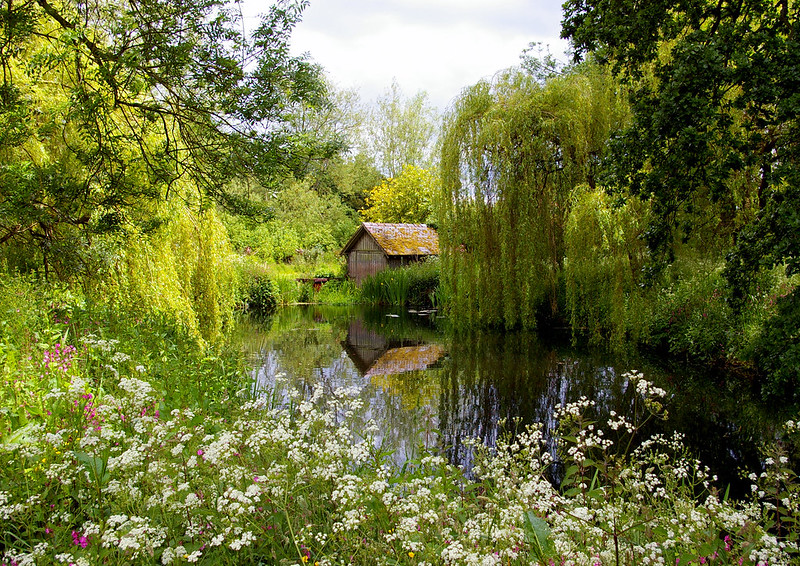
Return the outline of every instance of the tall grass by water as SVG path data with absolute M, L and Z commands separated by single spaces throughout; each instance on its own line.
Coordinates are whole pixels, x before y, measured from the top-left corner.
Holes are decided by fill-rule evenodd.
M 438 259 L 430 259 L 425 261 L 410 264 L 401 268 L 384 270 L 366 279 L 362 284 L 361 291 L 364 302 L 380 305 L 403 306 L 418 306 L 427 307 L 434 306 L 437 301 L 437 292 L 439 288 L 439 275 L 440 271 Z

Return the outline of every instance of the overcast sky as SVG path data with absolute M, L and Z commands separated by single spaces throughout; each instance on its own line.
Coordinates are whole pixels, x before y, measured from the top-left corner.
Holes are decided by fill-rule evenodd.
M 549 45 L 552 54 L 563 60 L 566 42 L 559 39 L 562 1 L 532 0 L 311 0 L 301 23 L 295 28 L 292 38 L 292 49 L 295 54 L 308 52 L 313 60 L 321 64 L 335 84 L 342 88 L 357 88 L 364 102 L 371 102 L 386 91 L 395 77 L 407 97 L 424 89 L 434 105 L 443 111 L 463 88 L 519 62 L 519 56 L 532 41 Z M 246 16 L 263 11 L 264 0 L 245 0 Z

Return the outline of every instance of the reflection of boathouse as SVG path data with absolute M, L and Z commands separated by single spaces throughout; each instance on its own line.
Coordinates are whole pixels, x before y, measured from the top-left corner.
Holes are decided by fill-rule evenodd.
M 363 321 L 355 319 L 350 323 L 346 340 L 343 344 L 344 349 L 361 374 L 367 377 L 378 375 L 390 375 L 426 369 L 436 363 L 446 353 L 442 345 L 426 343 L 419 340 L 407 339 L 388 338 L 365 326 Z

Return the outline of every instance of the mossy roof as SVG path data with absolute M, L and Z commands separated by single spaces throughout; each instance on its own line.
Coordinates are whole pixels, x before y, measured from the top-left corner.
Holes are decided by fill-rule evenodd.
M 343 249 L 341 254 L 346 254 L 355 244 L 364 232 L 372 236 L 379 246 L 383 249 L 387 256 L 423 256 L 439 254 L 439 245 L 438 234 L 435 229 L 431 228 L 424 224 L 401 224 L 364 222 L 354 235 Z

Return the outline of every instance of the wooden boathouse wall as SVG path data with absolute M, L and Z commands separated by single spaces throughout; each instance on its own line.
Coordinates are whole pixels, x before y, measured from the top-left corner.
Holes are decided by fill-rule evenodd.
M 365 233 L 354 245 L 347 257 L 349 275 L 355 282 L 359 288 L 363 280 L 389 267 L 389 261 L 384 252 L 373 238 L 369 234 Z

